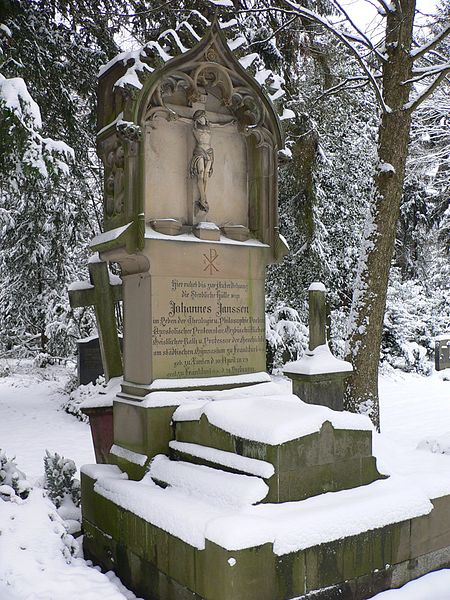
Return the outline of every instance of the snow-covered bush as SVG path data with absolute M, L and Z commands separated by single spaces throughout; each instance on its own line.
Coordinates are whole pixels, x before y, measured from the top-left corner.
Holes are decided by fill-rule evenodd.
M 106 394 L 107 392 L 108 385 L 105 380 L 104 376 L 100 375 L 97 379 L 95 383 L 90 383 L 85 385 L 81 385 L 77 387 L 70 392 L 69 400 L 63 405 L 63 409 L 68 413 L 71 414 L 81 421 L 85 422 L 89 422 L 88 416 L 82 413 L 81 406 L 83 402 L 100 394 Z
M 48 514 L 49 519 L 54 523 L 53 531 L 60 536 L 62 543 L 61 551 L 67 563 L 70 564 L 72 557 L 77 556 L 80 548 L 78 543 L 73 536 L 71 532 L 71 522 L 66 521 L 63 515 L 61 515 L 59 509 L 58 511 L 52 512 Z
M 73 391 L 75 391 L 78 386 L 78 375 L 75 369 L 74 369 L 69 372 L 68 377 L 64 386 L 64 392 L 70 395 Z
M 27 481 L 24 473 L 18 469 L 14 458 L 8 459 L 5 452 L 0 449 L 0 499 L 7 501 L 9 500 L 13 501 L 18 498 L 22 499 L 26 499 L 28 496 L 32 485 Z
M 81 496 L 79 480 L 74 478 L 76 471 L 76 466 L 73 460 L 65 458 L 56 453 L 52 455 L 47 450 L 44 459 L 45 480 L 44 486 L 47 490 L 50 498 L 58 510 L 68 498 L 75 506 L 79 508 Z
M 272 372 L 276 372 L 281 369 L 285 362 L 297 360 L 303 353 L 303 347 L 307 344 L 308 334 L 307 328 L 300 320 L 298 312 L 294 309 L 286 305 L 278 304 L 272 311 L 266 314 L 266 357 L 268 370 Z
M 69 399 L 62 406 L 65 412 L 74 416 L 79 420 L 83 422 L 89 422 L 89 417 L 81 412 L 81 404 L 87 399 L 92 396 L 93 393 L 101 387 L 105 387 L 105 381 L 103 376 L 99 376 L 95 384 L 91 383 L 85 385 L 81 385 L 76 387 L 70 391 Z
M 85 422 L 89 421 L 88 417 L 82 413 L 81 408 L 85 402 L 88 406 L 103 407 L 112 407 L 113 401 L 120 389 L 122 378 L 118 377 L 112 378 L 106 383 L 104 376 L 99 376 L 95 383 L 91 383 L 84 385 L 80 385 L 71 391 L 69 399 L 63 406 L 64 410 L 70 414 Z
M 54 362 L 51 356 L 47 353 L 43 352 L 39 352 L 35 357 L 33 361 L 34 366 L 35 366 L 39 368 L 44 368 L 51 364 Z
M 8 363 L 3 361 L 0 361 L 0 377 L 6 377 L 10 375 L 10 368 Z
M 405 358 L 405 365 L 404 370 L 408 372 L 416 372 L 425 375 L 430 375 L 432 371 L 431 366 L 427 358 L 427 349 L 415 342 L 408 342 L 401 345 L 402 352 Z

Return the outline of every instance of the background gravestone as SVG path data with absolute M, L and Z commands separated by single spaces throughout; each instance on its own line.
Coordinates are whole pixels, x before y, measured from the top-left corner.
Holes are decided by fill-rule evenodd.
M 85 385 L 92 382 L 95 382 L 98 377 L 104 373 L 104 370 L 101 357 L 99 338 L 96 336 L 77 340 L 77 345 L 78 355 L 77 359 L 78 385 Z
M 94 383 L 100 375 L 103 375 L 105 371 L 102 360 L 99 337 L 97 336 L 77 340 L 77 348 L 78 354 L 77 361 L 78 385 L 85 385 L 89 383 Z M 120 347 L 123 348 L 123 340 L 121 336 L 119 336 Z
M 435 339 L 435 369 L 438 371 L 450 368 L 450 335 L 446 336 L 440 336 Z

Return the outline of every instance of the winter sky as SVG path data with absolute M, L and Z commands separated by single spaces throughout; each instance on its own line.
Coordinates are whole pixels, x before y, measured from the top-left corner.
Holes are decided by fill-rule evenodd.
M 372 0 L 344 0 L 342 4 L 348 12 L 351 17 L 359 27 L 372 33 L 379 26 L 382 20 L 381 16 L 378 14 L 376 6 L 378 6 L 376 0 L 372 3 Z M 434 13 L 438 2 L 438 0 L 417 0 L 417 9 L 425 15 Z

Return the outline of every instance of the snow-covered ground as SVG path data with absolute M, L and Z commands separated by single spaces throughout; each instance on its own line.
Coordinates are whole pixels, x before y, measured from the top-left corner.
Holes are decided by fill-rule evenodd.
M 17 366 L 10 362 L 13 375 L 0 379 L 0 446 L 9 456 L 16 456 L 16 463 L 31 481 L 43 475 L 43 459 L 46 449 L 74 460 L 78 466 L 95 461 L 89 426 L 66 413 L 61 406 L 69 398 L 64 389 L 68 379 L 68 370 L 62 366 L 56 366 L 45 368 L 36 368 L 24 361 Z
M 64 600 L 75 598 L 82 600 L 121 600 L 135 598 L 112 573 L 104 575 L 87 563 L 81 556 L 70 558 L 67 548 L 73 542 L 65 533 L 63 523 L 38 483 L 43 475 L 43 458 L 46 449 L 74 460 L 78 466 L 95 461 L 88 425 L 65 413 L 60 407 L 68 398 L 64 389 L 69 374 L 65 367 L 34 368 L 28 363 L 23 363 L 11 365 L 11 375 L 0 379 L 0 447 L 10 458 L 15 456 L 18 466 L 35 486 L 28 499 L 17 503 L 0 501 L 0 600 Z M 438 480 L 436 473 L 441 465 L 444 473 L 450 473 L 450 381 L 445 381 L 442 372 L 426 378 L 410 374 L 395 372 L 380 379 L 382 436 L 375 436 L 374 445 L 380 470 L 395 473 L 401 464 L 402 474 L 414 474 L 417 481 L 423 481 L 424 490 L 437 493 L 449 487 L 448 477 Z M 448 600 L 450 596 L 450 570 L 443 570 L 412 582 L 400 590 L 392 590 L 378 595 L 376 600 Z M 420 461 L 410 455 L 420 444 Z M 286 393 L 290 391 L 286 381 Z

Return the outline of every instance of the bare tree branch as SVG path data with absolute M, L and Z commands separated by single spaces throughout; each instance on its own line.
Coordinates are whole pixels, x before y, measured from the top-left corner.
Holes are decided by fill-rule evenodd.
M 450 72 L 450 66 L 444 71 L 442 71 L 428 87 L 412 101 L 407 103 L 404 107 L 407 111 L 413 112 L 425 99 L 429 97 L 442 81 L 446 76 L 447 73 Z
M 319 23 L 336 36 L 352 53 L 366 74 L 374 90 L 383 112 L 389 112 L 390 110 L 385 103 L 381 90 L 378 85 L 374 76 L 355 46 L 347 39 L 345 35 L 341 32 L 331 23 L 324 17 L 297 4 L 291 0 L 283 0 L 284 3 L 291 7 L 292 11 L 300 16 L 313 21 Z
M 414 60 L 416 60 L 431 50 L 441 42 L 446 36 L 450 34 L 450 23 L 439 33 L 431 40 L 427 43 L 412 51 L 411 54 Z
M 269 41 L 273 38 L 284 29 L 288 27 L 291 24 L 297 19 L 299 18 L 298 15 L 295 15 L 285 23 L 281 25 L 268 36 L 266 38 L 253 42 L 248 45 L 250 47 L 254 45 L 257 45 L 265 43 Z
M 382 62 L 386 60 L 385 56 L 378 51 L 371 41 L 365 34 L 354 22 L 350 17 L 347 11 L 343 8 L 338 0 L 332 0 L 333 4 L 343 13 L 346 19 L 357 33 L 361 36 L 362 40 L 364 40 L 366 46 L 370 48 L 377 56 Z
M 323 91 L 321 95 L 316 99 L 319 100 L 330 95 L 335 94 L 339 92 L 344 88 L 346 88 L 347 84 L 358 81 L 363 82 L 359 85 L 355 86 L 351 86 L 347 89 L 355 89 L 363 86 L 370 83 L 369 79 L 365 76 L 353 76 L 345 79 L 339 83 L 334 86 Z M 377 75 L 376 78 L 381 78 L 381 75 Z
M 424 79 L 424 78 L 439 74 L 443 71 L 448 72 L 450 71 L 450 63 L 445 63 L 447 64 L 440 65 L 414 70 L 412 74 L 417 74 L 417 76 L 403 82 L 402 81 L 402 86 L 410 83 L 415 83 Z

